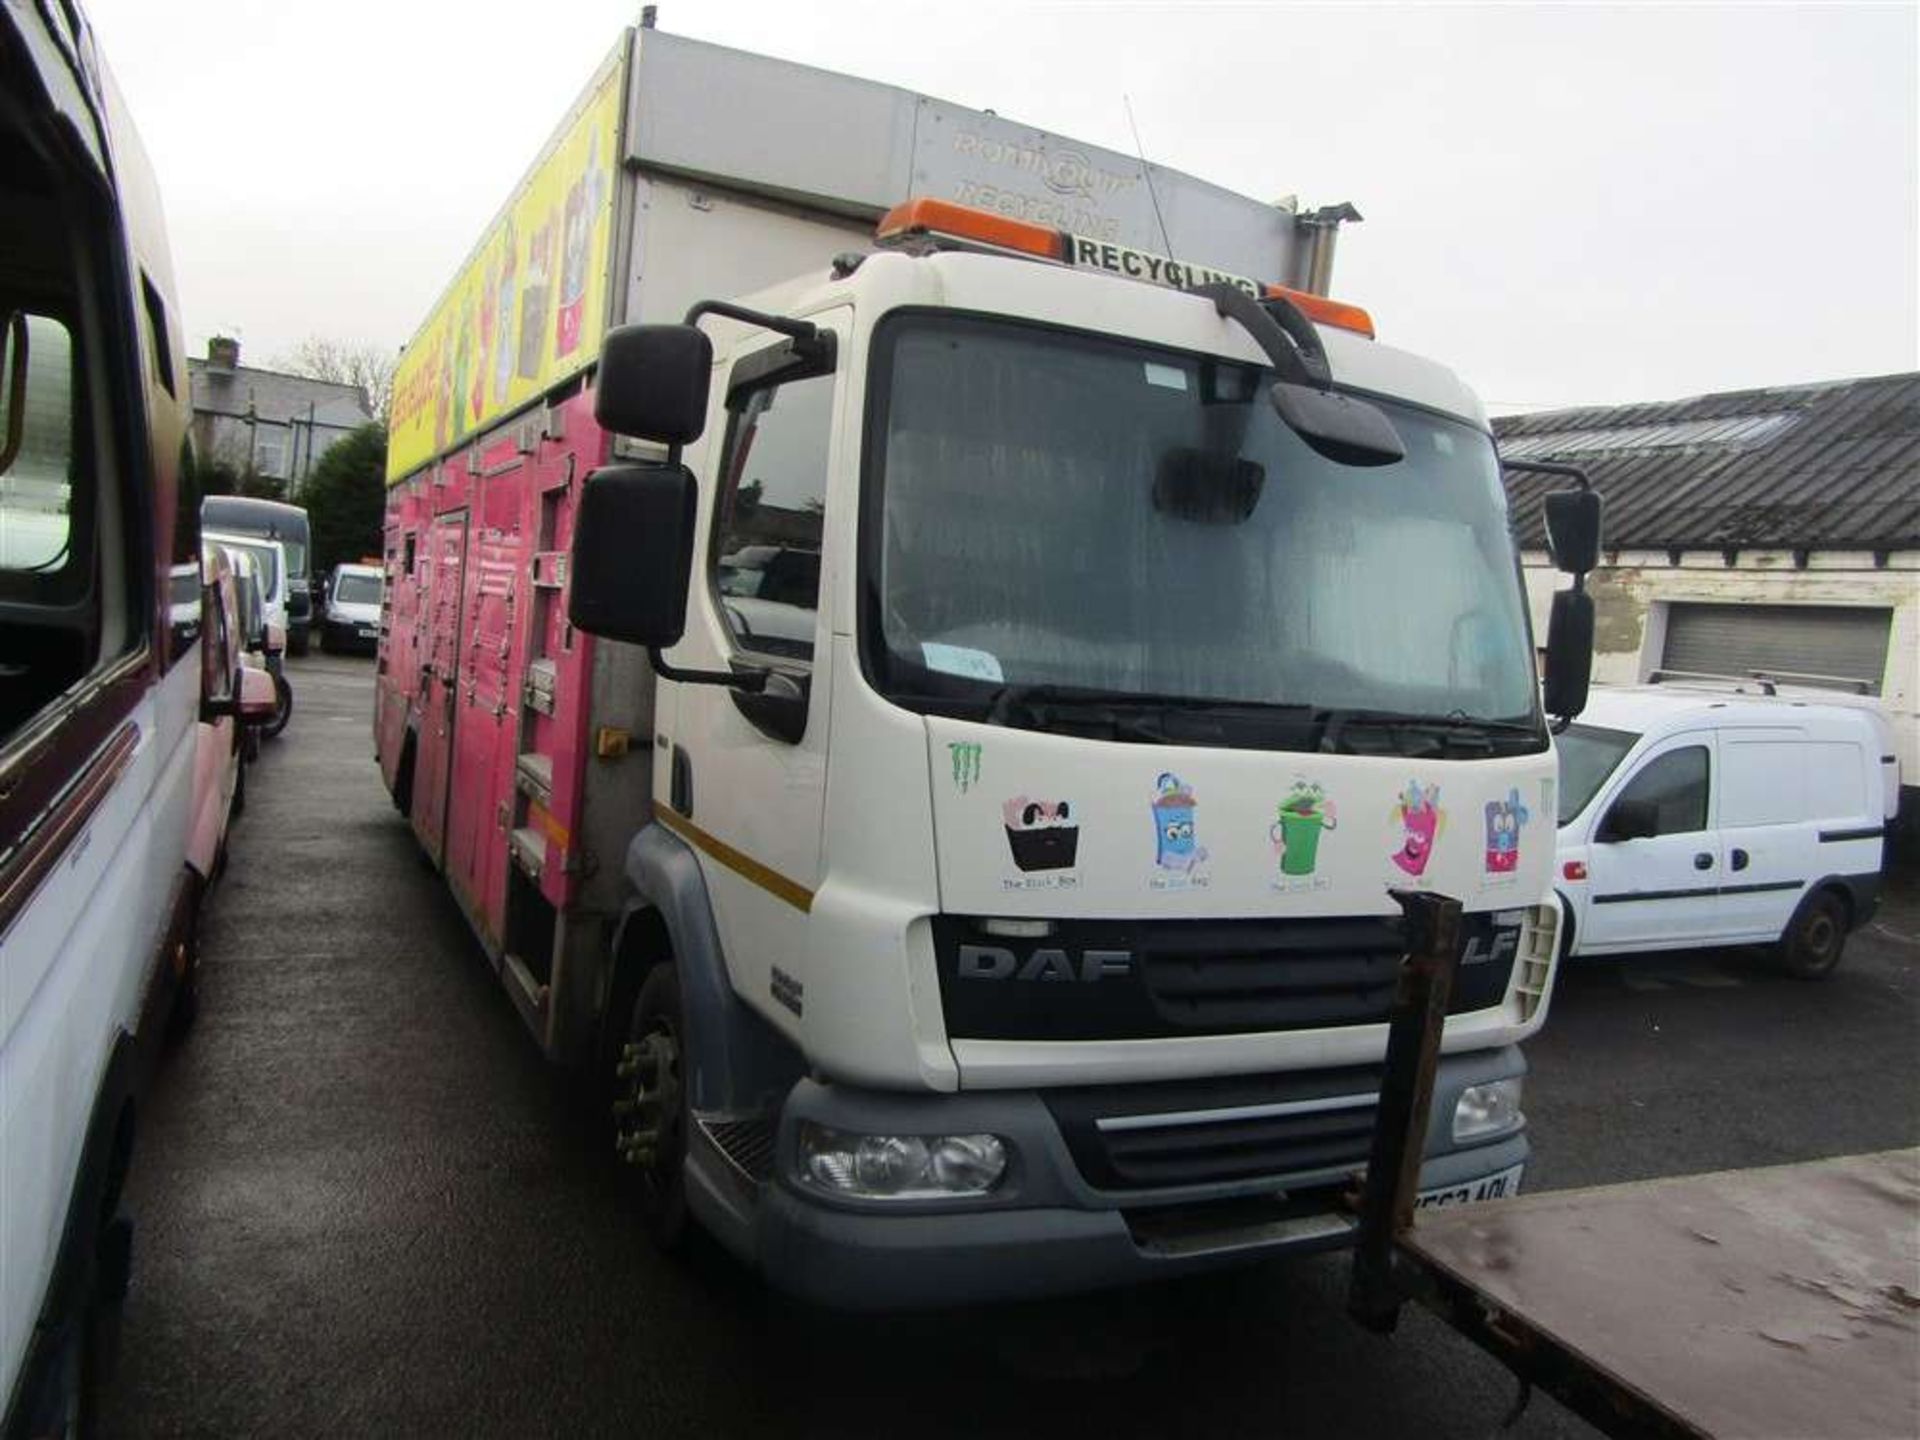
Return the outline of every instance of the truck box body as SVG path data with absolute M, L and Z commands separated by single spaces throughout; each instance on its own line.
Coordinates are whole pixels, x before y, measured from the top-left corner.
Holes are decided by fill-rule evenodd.
M 1373 521 L 1342 513 L 1341 486 L 1301 492 L 1320 549 L 1245 571 L 1250 603 L 1204 592 L 1218 527 L 1153 529 L 1154 556 L 1097 553 L 1097 515 L 1073 511 L 1102 429 L 1071 429 L 1088 456 L 1034 489 L 1033 596 L 1051 566 L 1084 576 L 1084 633 L 1013 636 L 1005 674 L 988 639 L 914 641 L 906 660 L 883 653 L 898 615 L 867 622 L 902 545 L 931 570 L 996 586 L 1006 536 L 971 527 L 969 479 L 1017 474 L 1080 409 L 1019 399 L 1080 384 L 1073 346 L 1174 428 L 1204 420 L 1197 391 L 1259 375 L 1262 347 L 1189 294 L 1120 277 L 1299 282 L 1325 271 L 1327 228 L 1171 171 L 1128 158 L 902 90 L 641 30 L 622 40 L 409 347 L 396 378 L 375 737 L 384 775 L 548 1055 L 586 1065 L 618 1048 L 639 975 L 671 951 L 687 1008 L 688 1205 L 783 1285 L 847 1304 L 908 1303 L 1102 1284 L 1342 1239 L 1323 1202 L 1215 1243 L 1141 1238 L 1122 1214 L 1327 1189 L 1351 1174 L 1380 1056 L 1397 942 L 1389 884 L 1446 888 L 1467 901 L 1468 958 L 1435 1103 L 1451 1109 L 1469 1085 L 1518 1083 L 1518 1042 L 1544 1019 L 1556 912 L 1549 902 L 1553 761 L 1533 694 L 1526 628 L 1479 402 L 1442 368 L 1335 327 L 1319 332 L 1340 384 L 1385 397 L 1470 520 L 1400 525 L 1389 471 L 1352 471 Z M 1316 598 L 1405 592 L 1409 654 L 1453 646 L 1460 687 L 1494 653 L 1526 743 L 1352 742 L 1342 754 L 1167 734 L 1157 744 L 1055 731 L 962 706 L 928 709 L 882 674 L 908 662 L 940 685 L 1011 688 L 1015 661 L 1125 674 L 1140 646 L 1126 628 L 1196 626 L 1192 667 L 1230 690 L 1236 656 L 1309 634 L 1321 648 L 1389 630 Z M 727 688 L 657 679 L 644 648 L 583 633 L 567 617 L 576 518 L 589 474 L 659 446 L 616 439 L 594 421 L 594 362 L 612 325 L 676 323 L 696 301 L 741 301 L 833 334 L 824 386 L 754 323 L 710 317 L 716 399 L 704 433 L 678 456 L 700 477 L 696 573 L 685 635 L 666 658 L 684 670 L 770 663 L 804 685 L 802 732 L 779 739 Z M 808 1191 L 798 1144 L 867 1123 L 924 1136 L 977 1125 L 1020 1153 L 978 1213 L 949 1201 L 912 1215 Z M 1068 266 L 987 254 L 872 254 L 875 220 L 912 198 L 944 200 L 1091 248 Z M 1519 1118 L 1470 1145 L 1436 1140 L 1427 1181 L 1437 1192 L 1516 1178 L 1527 1148 Z M 788 434 L 818 422 L 824 461 L 809 494 L 781 490 Z M 974 393 L 1003 417 L 984 429 L 938 424 L 942 393 L 964 418 Z M 1485 562 L 1498 592 L 1474 602 L 1446 575 Z M 903 507 L 879 516 L 882 457 Z M 1355 537 L 1392 536 L 1358 559 Z

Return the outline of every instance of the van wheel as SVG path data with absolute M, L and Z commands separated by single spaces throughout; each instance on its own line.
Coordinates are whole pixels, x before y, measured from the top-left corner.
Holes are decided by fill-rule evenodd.
M 630 1190 L 656 1245 L 671 1252 L 684 1244 L 688 1227 L 684 1172 L 687 1143 L 688 1113 L 685 1086 L 685 1024 L 676 967 L 669 961 L 653 966 L 636 996 L 626 1039 L 616 1062 L 613 1082 L 614 1147 Z
M 1785 931 L 1775 953 L 1776 966 L 1784 973 L 1796 979 L 1815 980 L 1828 977 L 1840 962 L 1847 934 L 1848 913 L 1844 902 L 1830 890 L 1822 890 L 1808 897 Z
M 262 733 L 269 738 L 276 737 L 284 731 L 292 713 L 293 698 L 290 684 L 283 675 L 275 675 L 276 707 L 271 720 L 261 727 Z

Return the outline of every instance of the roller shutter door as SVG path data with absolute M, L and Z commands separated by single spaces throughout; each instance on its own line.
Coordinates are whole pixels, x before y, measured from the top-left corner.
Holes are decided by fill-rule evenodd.
M 1662 669 L 1726 675 L 1745 675 L 1755 671 L 1835 677 L 1866 682 L 1872 694 L 1879 694 L 1886 667 L 1892 612 L 1888 608 L 1674 603 L 1669 609 Z

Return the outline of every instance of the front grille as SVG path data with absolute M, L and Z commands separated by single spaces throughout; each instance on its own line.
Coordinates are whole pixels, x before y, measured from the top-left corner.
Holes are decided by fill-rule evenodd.
M 1387 1019 L 1402 951 L 1398 925 L 1383 921 L 1334 921 L 1263 925 L 1253 932 L 1236 925 L 1197 925 L 1163 934 L 1141 956 L 1141 975 L 1157 1012 L 1170 1026 L 1189 1031 L 1281 1030 L 1380 1022 Z
M 932 923 L 947 1034 L 956 1039 L 1087 1040 L 1284 1031 L 1387 1023 L 1402 952 L 1401 923 L 1398 916 L 1208 920 L 1057 920 L 1044 938 L 1006 938 L 969 917 L 940 915 Z M 1523 910 L 1473 912 L 1462 917 L 1463 958 L 1455 979 L 1448 1012 L 1465 1013 L 1502 1003 L 1521 944 Z
M 1330 1185 L 1365 1167 L 1373 1132 L 1381 1072 L 1373 1067 L 1358 1067 L 1338 1071 L 1144 1086 L 1116 1086 L 1049 1092 L 1045 1097 L 1079 1170 L 1090 1184 L 1103 1189 L 1145 1189 L 1262 1179 L 1282 1188 L 1293 1184 Z
M 772 1176 L 775 1152 L 775 1129 L 765 1118 L 754 1117 L 741 1120 L 699 1120 L 702 1129 L 720 1152 L 745 1176 L 756 1183 L 764 1183 Z

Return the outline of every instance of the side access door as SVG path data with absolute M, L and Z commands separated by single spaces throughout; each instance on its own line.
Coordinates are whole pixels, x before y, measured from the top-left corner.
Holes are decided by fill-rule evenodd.
M 1719 892 L 1722 882 L 1722 851 L 1714 826 L 1714 740 L 1709 732 L 1674 736 L 1642 757 L 1631 773 L 1618 780 L 1596 826 L 1588 858 L 1590 898 L 1582 950 L 1645 950 L 1715 943 L 1724 931 Z M 1623 815 L 1636 804 L 1652 811 L 1655 833 L 1626 839 Z
M 1781 936 L 1808 885 L 1835 864 L 1831 845 L 1823 856 L 1820 836 L 1873 813 L 1859 747 L 1851 744 L 1810 740 L 1802 727 L 1749 727 L 1721 729 L 1717 737 L 1721 788 L 1718 819 L 1727 862 L 1722 894 L 1726 937 L 1732 943 L 1769 942 Z M 1821 817 L 1844 817 L 1822 824 Z
M 509 814 L 518 716 L 514 617 L 527 556 L 522 512 L 530 486 L 523 458 L 514 452 L 504 463 L 490 453 L 476 489 L 476 523 L 470 531 L 464 605 L 459 624 L 459 682 L 455 700 L 454 783 L 447 803 L 445 869 L 459 896 L 495 943 L 503 941 Z
M 434 518 L 429 538 L 424 645 L 421 678 L 421 704 L 411 816 L 416 833 L 437 865 L 444 861 L 449 782 L 451 777 L 467 526 L 465 510 Z

